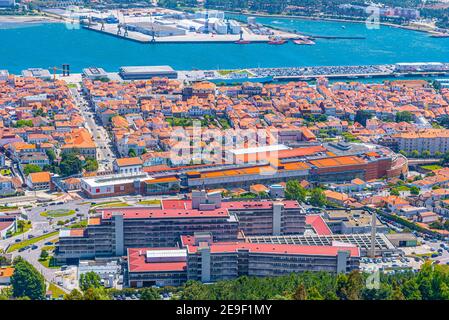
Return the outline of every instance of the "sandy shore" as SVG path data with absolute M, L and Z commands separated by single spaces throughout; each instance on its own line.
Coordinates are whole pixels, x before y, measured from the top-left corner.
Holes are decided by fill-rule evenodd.
M 60 20 L 58 20 L 52 17 L 44 16 L 24 16 L 0 15 L 0 23 L 22 23 L 20 24 L 27 23 L 49 23 L 60 22 Z

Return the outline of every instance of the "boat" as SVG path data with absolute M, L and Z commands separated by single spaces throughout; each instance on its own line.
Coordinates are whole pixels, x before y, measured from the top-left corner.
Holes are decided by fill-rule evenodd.
M 277 39 L 273 39 L 269 41 L 268 40 L 268 44 L 279 45 L 284 44 L 288 41 L 287 40 L 279 38 L 275 38 Z
M 312 45 L 316 43 L 314 42 L 309 39 L 295 39 L 297 40 L 293 40 L 294 43 L 298 45 Z
M 248 40 L 238 40 L 233 43 L 237 44 L 248 44 L 252 43 Z

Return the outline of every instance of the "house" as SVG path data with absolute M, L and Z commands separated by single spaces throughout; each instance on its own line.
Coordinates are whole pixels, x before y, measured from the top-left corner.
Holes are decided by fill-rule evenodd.
M 26 183 L 30 189 L 35 190 L 51 190 L 52 188 L 51 177 L 50 172 L 34 172 L 36 173 L 31 173 L 27 176 L 26 181 Z
M 67 190 L 69 191 L 74 190 L 79 190 L 81 187 L 81 182 L 79 178 L 69 178 L 64 180 L 63 179 L 62 183 L 66 191 Z
M 15 189 L 12 180 L 12 178 L 3 176 L 0 175 L 0 195 L 4 196 L 7 195 L 11 195 L 15 193 Z
M 269 188 L 264 185 L 260 184 L 255 184 L 250 186 L 250 192 L 254 193 L 255 194 L 267 194 L 270 190 Z
M 425 211 L 427 212 L 420 212 L 417 217 L 417 221 L 420 222 L 428 224 L 435 222 L 439 220 L 439 216 L 435 213 L 430 211 Z
M 141 158 L 137 157 L 133 157 L 131 158 L 119 158 L 115 160 L 113 164 L 114 172 L 119 173 L 137 173 L 142 172 L 143 162 Z
M 387 209 L 393 212 L 399 211 L 402 207 L 410 205 L 408 201 L 397 196 L 393 196 L 392 195 L 382 198 L 382 201 L 385 207 L 386 205 Z
M 0 286 L 9 286 L 11 283 L 11 278 L 14 272 L 14 268 L 12 267 L 1 267 L 0 270 Z
M 428 209 L 424 207 L 417 207 L 409 205 L 408 205 L 401 207 L 399 210 L 398 215 L 404 216 L 408 218 L 413 218 L 419 214 L 420 213 L 428 211 Z
M 344 193 L 341 193 L 329 190 L 325 190 L 324 193 L 326 200 L 330 203 L 340 206 L 345 206 L 351 202 L 354 202 L 355 200 Z

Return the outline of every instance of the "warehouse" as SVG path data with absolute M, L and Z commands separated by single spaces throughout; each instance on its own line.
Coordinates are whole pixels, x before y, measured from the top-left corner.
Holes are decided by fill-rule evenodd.
M 139 22 L 137 23 L 133 23 L 127 25 L 128 30 L 142 33 L 148 35 L 153 35 L 153 31 L 155 37 L 160 37 L 181 36 L 186 35 L 186 30 L 172 26 L 164 25 L 158 23 L 144 22 Z
M 121 67 L 119 73 L 123 80 L 139 80 L 150 79 L 154 77 L 165 77 L 171 79 L 176 79 L 178 75 L 176 71 L 169 66 L 124 66 L 126 67 Z

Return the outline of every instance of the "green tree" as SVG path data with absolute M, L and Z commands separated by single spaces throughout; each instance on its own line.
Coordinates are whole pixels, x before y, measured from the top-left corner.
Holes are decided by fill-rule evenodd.
M 431 154 L 429 150 L 424 150 L 421 155 L 423 158 L 430 158 Z
M 49 253 L 45 250 L 42 250 L 40 255 L 40 259 L 45 260 L 49 257 Z
M 319 207 L 326 205 L 326 198 L 324 193 L 322 189 L 320 188 L 315 188 L 311 190 L 310 195 L 309 201 L 311 205 Z
M 75 153 L 63 153 L 61 159 L 61 161 L 59 167 L 62 175 L 67 176 L 71 175 L 78 174 L 81 172 L 82 168 L 82 163 Z
M 89 158 L 90 159 L 86 159 L 86 162 L 84 166 L 84 169 L 89 172 L 93 172 L 98 170 L 98 164 L 97 160 Z
M 414 150 L 410 153 L 410 157 L 413 158 L 418 158 L 419 156 L 419 152 L 416 150 Z
M 84 300 L 83 294 L 78 290 L 77 289 L 73 289 L 70 293 L 65 295 L 64 298 L 64 300 Z
M 93 272 L 88 272 L 80 275 L 79 285 L 82 291 L 86 291 L 90 288 L 98 288 L 102 287 L 101 283 L 101 279 L 99 275 L 97 273 Z
M 104 287 L 99 288 L 95 288 L 91 287 L 84 292 L 83 297 L 84 300 L 110 300 L 111 298 L 107 291 L 106 291 Z
M 48 156 L 50 163 L 53 163 L 56 159 L 56 155 L 54 151 L 55 150 L 49 149 L 46 150 L 46 155 Z
M 11 278 L 11 283 L 13 290 L 13 296 L 17 298 L 22 297 L 27 297 L 34 300 L 44 299 L 45 293 L 46 288 L 44 279 L 42 275 L 29 263 L 22 258 L 18 256 L 14 261 L 14 267 L 15 269 L 12 277 Z
M 146 288 L 142 290 L 140 299 L 143 300 L 158 300 L 160 299 L 160 295 L 159 294 L 155 288 Z
M 31 173 L 42 172 L 42 170 L 38 165 L 32 164 L 28 164 L 24 166 L 24 173 L 25 175 L 29 175 Z
M 400 194 L 398 190 L 399 189 L 393 188 L 390 190 L 390 195 L 399 196 Z
M 297 288 L 293 296 L 294 300 L 306 300 L 308 299 L 307 294 L 307 290 L 304 284 L 300 284 Z
M 371 113 L 369 111 L 363 110 L 358 110 L 356 113 L 355 117 L 355 121 L 359 123 L 364 126 L 366 126 L 366 121 L 372 117 Z
M 307 293 L 308 300 L 324 300 L 323 296 L 320 293 L 318 289 L 314 286 L 308 290 L 308 295 Z
M 307 192 L 305 188 L 301 186 L 301 185 L 298 180 L 289 180 L 286 185 L 286 189 L 285 194 L 287 199 L 292 200 L 296 200 L 300 202 L 304 202 L 306 198 Z
M 410 189 L 410 193 L 413 195 L 419 195 L 420 191 L 420 188 L 416 186 L 412 186 Z
M 411 112 L 407 111 L 396 112 L 396 122 L 412 122 L 413 120 L 413 114 Z
M 17 128 L 26 127 L 24 126 L 29 127 L 33 127 L 33 122 L 30 120 L 19 120 L 15 123 L 15 127 Z
M 130 149 L 128 153 L 128 156 L 131 157 L 136 157 L 137 155 L 135 150 L 134 149 Z

